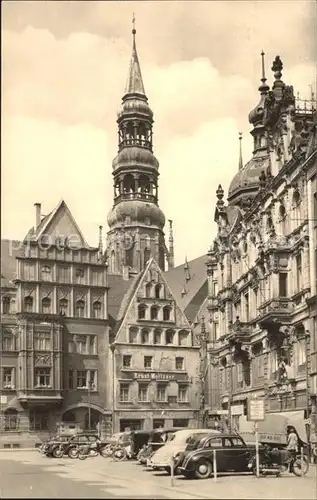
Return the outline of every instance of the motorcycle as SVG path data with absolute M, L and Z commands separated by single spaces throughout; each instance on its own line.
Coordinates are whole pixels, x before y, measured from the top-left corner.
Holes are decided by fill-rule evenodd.
M 109 455 L 105 450 L 106 446 L 101 442 L 103 441 L 96 441 L 96 442 L 88 444 L 89 445 L 81 445 L 78 449 L 78 455 L 77 455 L 80 460 L 84 460 L 87 458 L 91 457 L 95 457 L 99 455 L 103 456 L 105 458 L 109 456 Z
M 259 457 L 259 473 L 263 476 L 270 475 L 276 475 L 276 477 L 280 477 L 281 473 L 286 472 L 290 472 L 297 476 L 301 476 L 307 474 L 309 467 L 309 462 L 306 456 L 302 457 L 297 454 L 292 457 L 290 457 L 287 450 L 265 450 L 260 452 Z M 249 470 L 252 470 L 255 476 L 257 472 L 256 467 L 256 456 L 254 455 L 250 460 L 248 466 Z

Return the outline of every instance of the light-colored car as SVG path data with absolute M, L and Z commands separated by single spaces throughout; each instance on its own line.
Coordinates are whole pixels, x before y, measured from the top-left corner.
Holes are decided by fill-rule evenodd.
M 156 469 L 165 469 L 169 474 L 171 470 L 171 464 L 174 463 L 174 470 L 176 470 L 178 459 L 185 450 L 188 441 L 193 435 L 197 435 L 220 434 L 220 431 L 204 428 L 206 429 L 186 429 L 176 432 L 164 446 L 155 452 L 153 456 L 147 461 L 147 466 Z

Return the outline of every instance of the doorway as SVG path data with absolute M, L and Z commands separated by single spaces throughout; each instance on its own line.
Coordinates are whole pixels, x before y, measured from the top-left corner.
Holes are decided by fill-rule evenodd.
M 132 419 L 121 419 L 120 422 L 120 432 L 124 432 L 127 429 L 132 431 L 133 430 L 142 430 L 143 426 L 143 422 L 142 420 Z

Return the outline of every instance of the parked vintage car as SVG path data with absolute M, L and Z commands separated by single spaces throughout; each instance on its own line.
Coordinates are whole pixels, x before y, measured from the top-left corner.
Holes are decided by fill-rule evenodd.
M 71 436 L 61 442 L 56 442 L 44 453 L 48 456 L 52 456 L 56 458 L 60 458 L 64 455 L 68 455 L 71 458 L 77 458 L 78 454 L 79 446 L 84 444 L 88 444 L 92 442 L 96 442 L 99 438 L 98 434 L 87 433 L 79 433 Z
M 198 479 L 205 479 L 211 476 L 213 473 L 214 450 L 216 450 L 216 464 L 218 472 L 245 472 L 249 471 L 249 462 L 254 453 L 254 446 L 248 446 L 238 434 L 222 434 L 217 436 L 209 434 L 201 436 L 197 435 L 192 437 L 188 440 L 187 447 L 178 464 L 178 471 L 186 477 L 194 477 Z
M 49 440 L 40 447 L 40 452 L 46 455 L 51 457 L 58 458 L 62 456 L 60 449 L 61 445 L 64 445 L 69 442 L 69 441 L 73 436 L 73 434 L 58 434 L 49 439 Z
M 186 447 L 191 436 L 196 435 L 206 435 L 206 432 L 219 435 L 221 433 L 215 430 L 199 429 L 184 429 L 177 432 L 173 433 L 169 441 L 163 447 L 156 451 L 152 457 L 148 460 L 147 465 L 154 469 L 163 469 L 170 474 L 172 461 L 175 473 L 178 464 L 177 460 L 181 453 L 183 453 Z
M 148 459 L 150 459 L 153 454 L 159 449 L 166 444 L 174 433 L 184 429 L 183 427 L 174 427 L 172 428 L 162 428 L 154 429 L 150 434 L 148 442 L 138 453 L 138 461 L 142 464 L 146 464 Z

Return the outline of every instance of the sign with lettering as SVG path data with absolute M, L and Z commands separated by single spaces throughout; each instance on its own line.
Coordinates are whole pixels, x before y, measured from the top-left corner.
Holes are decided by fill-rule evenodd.
M 0 404 L 7 404 L 7 396 L 5 395 L 1 395 L 0 398 Z
M 133 374 L 133 378 L 139 380 L 145 380 L 143 379 L 150 380 L 157 380 L 168 381 L 175 380 L 175 374 L 171 373 L 166 373 L 150 372 L 152 373 L 144 372 L 136 372 Z
M 255 399 L 250 399 L 248 402 L 248 420 L 255 422 L 265 420 L 265 410 L 264 399 L 260 399 L 254 398 Z

